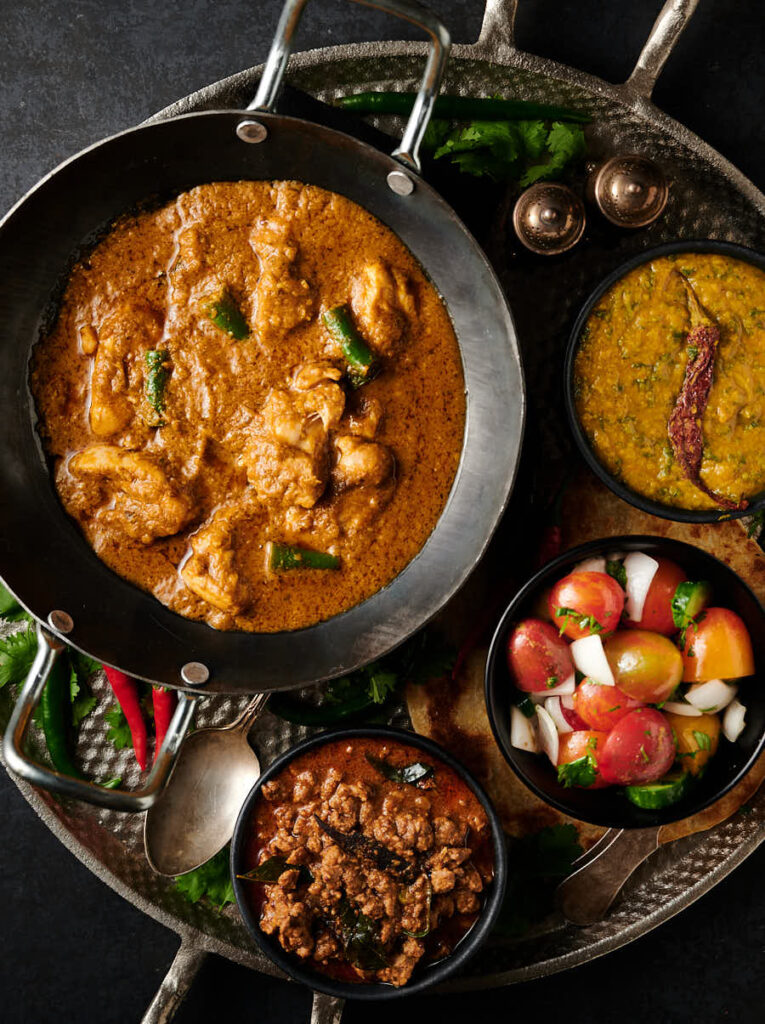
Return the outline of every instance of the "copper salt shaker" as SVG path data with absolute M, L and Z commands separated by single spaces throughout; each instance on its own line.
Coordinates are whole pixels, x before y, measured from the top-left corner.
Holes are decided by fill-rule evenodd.
M 518 237 L 525 247 L 535 253 L 543 255 L 556 255 L 571 249 L 581 238 L 585 228 L 586 216 L 583 203 L 567 185 L 551 182 L 540 182 L 526 189 L 517 200 L 513 212 L 513 226 Z
M 625 228 L 640 228 L 649 225 L 659 217 L 666 206 L 669 190 L 667 180 L 660 168 L 652 160 L 637 154 L 613 156 L 590 173 L 587 183 L 587 198 L 597 205 L 603 215 L 614 225 Z

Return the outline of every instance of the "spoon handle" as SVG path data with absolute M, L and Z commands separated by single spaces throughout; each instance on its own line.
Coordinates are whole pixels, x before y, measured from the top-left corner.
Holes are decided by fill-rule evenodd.
M 269 697 L 268 693 L 262 693 L 254 696 L 250 702 L 238 718 L 228 726 L 228 729 L 238 731 L 246 735 L 254 722 L 259 716 L 265 707 Z

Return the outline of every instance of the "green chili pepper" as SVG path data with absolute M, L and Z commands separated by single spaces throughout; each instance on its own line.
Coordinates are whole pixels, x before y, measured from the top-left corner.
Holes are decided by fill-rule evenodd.
M 151 425 L 158 427 L 165 426 L 162 417 L 165 407 L 165 390 L 170 373 L 167 363 L 169 356 L 168 349 L 159 349 L 155 350 L 148 350 L 145 355 L 148 372 L 145 387 L 146 398 L 157 415 L 157 420 Z
M 75 763 L 69 748 L 69 730 L 71 723 L 70 672 L 68 660 L 62 657 L 53 666 L 42 695 L 40 704 L 42 725 L 48 751 L 55 769 L 64 774 L 81 779 L 85 777 Z
M 331 554 L 294 546 L 270 542 L 267 546 L 267 558 L 269 568 L 274 571 L 280 571 L 298 569 L 313 569 L 336 570 L 340 568 L 340 558 Z
M 587 114 L 562 106 L 490 97 L 486 98 L 442 95 L 437 98 L 432 117 L 446 120 L 467 121 L 496 121 L 541 119 L 567 121 L 577 123 L 590 123 L 591 117 Z M 373 91 L 354 94 L 339 98 L 338 105 L 359 114 L 392 114 L 408 117 L 411 112 L 416 98 L 415 92 L 377 92 Z
M 207 312 L 208 316 L 216 326 L 225 331 L 236 340 L 243 340 L 250 336 L 249 326 L 229 291 L 224 289 L 219 296 L 210 303 Z
M 323 315 L 324 322 L 333 338 L 341 347 L 345 358 L 348 364 L 347 377 L 353 387 L 357 388 L 370 381 L 377 373 L 379 368 L 374 355 L 368 344 L 355 328 L 347 306 L 338 306 L 326 311 Z

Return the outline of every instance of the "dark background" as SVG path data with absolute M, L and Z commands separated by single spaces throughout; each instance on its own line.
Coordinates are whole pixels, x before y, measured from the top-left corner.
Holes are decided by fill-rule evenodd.
M 137 122 L 184 94 L 264 59 L 281 3 L 277 0 L 4 0 L 0 4 L 0 167 L 0 210 L 4 211 L 44 173 L 83 146 Z M 130 1024 L 140 1019 L 178 945 L 176 937 L 123 901 L 91 875 L 47 832 L 4 773 L 0 773 L 0 1020 L 5 1024 Z M 350 1004 L 344 1022 L 388 1022 L 392 1011 L 401 1024 L 436 1016 L 444 1022 L 497 1016 L 519 1019 L 564 1018 L 568 1023 L 618 1020 L 701 1024 L 728 1018 L 746 1024 L 765 1017 L 765 899 L 760 883 L 765 856 L 763 847 L 728 879 L 676 919 L 624 950 L 566 974 L 512 988 L 458 997 L 429 997 L 389 1005 Z M 765 93 L 765 16 L 761 0 L 702 0 L 693 22 L 678 46 L 654 96 L 659 106 L 691 127 L 765 189 L 762 100 Z M 517 35 L 521 47 L 615 81 L 625 79 L 660 6 L 659 0 L 521 0 Z M 211 957 L 177 1018 L 179 1024 L 248 1018 L 270 1024 L 308 1021 L 310 1001 L 303 990 Z M 299 43 L 302 48 L 402 35 L 398 23 L 338 0 L 314 0 L 304 19 Z M 460 43 L 474 40 L 480 27 L 482 0 L 430 0 Z

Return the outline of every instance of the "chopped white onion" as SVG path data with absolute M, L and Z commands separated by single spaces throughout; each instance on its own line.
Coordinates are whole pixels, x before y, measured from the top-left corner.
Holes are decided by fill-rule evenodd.
M 539 753 L 539 748 L 534 720 L 526 717 L 518 707 L 513 705 L 511 709 L 511 723 L 510 740 L 513 747 L 532 753 Z
M 562 682 L 553 687 L 547 688 L 543 695 L 545 697 L 570 695 L 574 693 L 576 685 L 576 680 L 575 673 L 572 672 L 570 676 Z
M 722 731 L 726 738 L 731 742 L 735 742 L 745 727 L 745 722 L 746 708 L 739 700 L 733 699 L 724 712 L 722 723 Z
M 689 717 L 700 717 L 703 713 L 691 704 L 684 702 L 665 702 L 661 710 L 674 714 Z
M 601 638 L 597 633 L 574 641 L 569 648 L 576 668 L 586 676 L 601 684 L 612 686 L 616 684 L 606 657 Z
M 582 561 L 574 566 L 573 572 L 597 572 L 606 573 L 606 559 L 603 557 L 593 557 Z
M 658 568 L 659 564 L 657 560 L 641 552 L 632 552 L 625 557 L 623 564 L 626 572 L 626 610 L 628 618 L 633 621 L 641 620 L 648 591 Z
M 569 710 L 574 710 L 575 707 L 573 695 L 566 695 L 560 697 L 561 706 Z
M 544 706 L 536 706 L 536 712 L 538 720 L 538 732 L 539 744 L 542 750 L 549 758 L 554 767 L 557 763 L 559 750 L 559 743 L 558 732 L 551 716 Z
M 559 735 L 574 731 L 561 711 L 561 698 L 557 696 L 547 697 L 544 707 L 548 712 L 554 722 Z
M 738 689 L 735 685 L 731 685 L 719 679 L 715 679 L 693 685 L 687 691 L 685 695 L 688 702 L 704 713 L 712 713 L 717 712 L 728 706 L 737 695 Z

